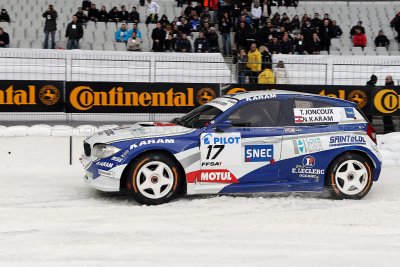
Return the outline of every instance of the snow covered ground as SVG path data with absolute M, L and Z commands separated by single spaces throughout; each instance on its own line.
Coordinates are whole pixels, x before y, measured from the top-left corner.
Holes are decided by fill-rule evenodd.
M 366 198 L 360 201 L 335 201 L 316 194 L 281 194 L 233 196 L 215 196 L 183 198 L 161 206 L 141 206 L 125 195 L 100 193 L 86 187 L 80 179 L 83 173 L 79 165 L 61 168 L 47 167 L 0 168 L 0 266 L 297 266 L 398 266 L 400 259 L 400 167 L 384 168 L 380 181 L 375 183 Z
M 400 133 L 394 133 L 378 137 L 378 144 L 384 160 L 384 166 L 380 180 L 374 184 L 370 193 L 362 201 L 335 201 L 318 194 L 274 194 L 231 196 L 207 196 L 183 198 L 164 205 L 151 207 L 139 205 L 127 195 L 99 193 L 85 186 L 82 180 L 83 171 L 76 159 L 73 166 L 64 165 L 54 153 L 63 154 L 68 159 L 69 135 L 79 139 L 84 131 L 60 128 L 32 127 L 24 129 L 8 127 L 1 129 L 0 182 L 0 266 L 186 266 L 374 266 L 397 266 L 400 261 Z M 44 161 L 35 161 L 31 154 L 44 156 Z M 47 165 L 39 166 L 37 162 L 43 162 Z

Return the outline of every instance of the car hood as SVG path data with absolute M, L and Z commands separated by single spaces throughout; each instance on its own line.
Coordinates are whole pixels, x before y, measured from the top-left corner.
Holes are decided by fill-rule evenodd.
M 169 136 L 180 135 L 192 132 L 196 130 L 192 128 L 188 128 L 171 123 L 167 122 L 139 122 L 139 123 L 101 131 L 90 136 L 84 141 L 91 144 L 100 143 L 110 143 L 127 140 L 134 139 L 142 139 L 147 138 Z

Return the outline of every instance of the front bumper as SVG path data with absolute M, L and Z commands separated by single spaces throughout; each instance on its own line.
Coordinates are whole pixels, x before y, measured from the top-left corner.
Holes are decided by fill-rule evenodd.
M 98 190 L 108 192 L 116 192 L 120 191 L 120 177 L 114 174 L 120 174 L 120 169 L 123 169 L 123 166 L 119 166 L 115 168 L 108 170 L 103 170 L 97 167 L 89 158 L 84 155 L 81 156 L 80 161 L 83 166 L 85 170 L 86 174 L 83 178 L 84 182 L 89 186 Z
M 88 171 L 86 171 L 86 174 L 83 179 L 86 184 L 91 187 L 98 190 L 106 192 L 116 192 L 120 191 L 120 181 L 119 179 L 111 178 L 112 177 L 99 176 L 95 179 L 93 179 L 93 175 Z

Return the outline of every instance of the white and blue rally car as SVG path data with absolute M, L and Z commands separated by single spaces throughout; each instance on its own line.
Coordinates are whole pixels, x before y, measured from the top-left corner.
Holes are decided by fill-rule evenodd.
M 219 97 L 170 122 L 148 122 L 102 131 L 87 138 L 84 142 L 84 154 L 80 159 L 86 171 L 85 181 L 88 185 L 99 190 L 112 192 L 116 191 L 129 190 L 138 202 L 151 205 L 164 203 L 179 195 L 243 193 L 295 191 L 321 191 L 328 187 L 336 199 L 361 199 L 367 194 L 372 185 L 373 181 L 377 181 L 381 170 L 381 156 L 377 150 L 375 130 L 354 103 L 333 98 L 294 92 L 270 90 L 247 92 Z

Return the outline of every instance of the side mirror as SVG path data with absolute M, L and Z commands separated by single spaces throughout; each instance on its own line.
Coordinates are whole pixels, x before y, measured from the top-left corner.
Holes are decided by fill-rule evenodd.
M 223 132 L 228 129 L 232 127 L 232 124 L 230 120 L 226 120 L 226 121 L 219 122 L 215 124 L 216 133 L 217 132 Z

